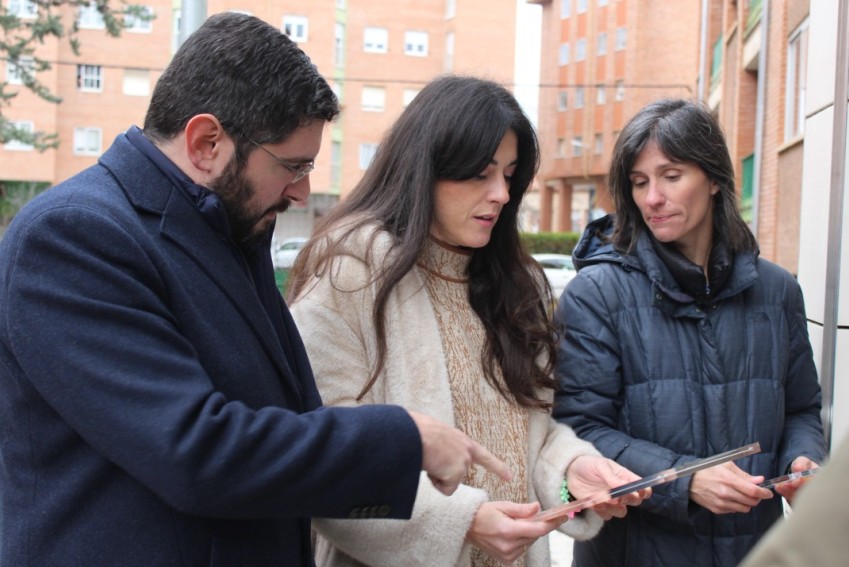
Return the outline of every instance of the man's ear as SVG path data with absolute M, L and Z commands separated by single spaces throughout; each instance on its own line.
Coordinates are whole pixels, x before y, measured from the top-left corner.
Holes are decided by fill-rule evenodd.
M 232 157 L 234 145 L 216 117 L 211 114 L 200 114 L 192 117 L 185 126 L 185 146 L 186 156 L 196 170 L 205 176 L 216 177 L 221 173 Z

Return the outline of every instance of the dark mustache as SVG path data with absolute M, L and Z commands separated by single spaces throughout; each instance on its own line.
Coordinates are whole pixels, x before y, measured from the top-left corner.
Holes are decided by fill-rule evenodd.
M 291 199 L 285 197 L 282 201 L 273 207 L 270 208 L 269 211 L 273 211 L 277 213 L 283 213 L 287 211 L 292 203 Z

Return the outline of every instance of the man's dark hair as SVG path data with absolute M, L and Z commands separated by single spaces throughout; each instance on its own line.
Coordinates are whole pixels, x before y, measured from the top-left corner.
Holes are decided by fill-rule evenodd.
M 280 143 L 301 126 L 314 120 L 331 121 L 339 112 L 338 102 L 330 87 L 306 54 L 283 33 L 258 18 L 242 14 L 228 12 L 213 15 L 184 42 L 157 83 L 144 122 L 144 133 L 153 140 L 162 141 L 171 139 L 182 131 L 193 116 L 206 113 L 214 115 L 235 143 L 237 160 L 242 161 L 248 153 L 248 136 L 259 143 Z

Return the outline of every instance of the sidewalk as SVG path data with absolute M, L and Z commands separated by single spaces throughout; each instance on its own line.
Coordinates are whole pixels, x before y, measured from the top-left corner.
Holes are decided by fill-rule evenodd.
M 573 539 L 560 532 L 555 530 L 549 534 L 550 550 L 551 548 L 552 567 L 570 567 L 572 562 L 572 549 Z

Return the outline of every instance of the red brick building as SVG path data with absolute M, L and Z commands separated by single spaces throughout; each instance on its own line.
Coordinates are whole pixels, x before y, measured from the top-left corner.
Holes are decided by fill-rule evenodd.
M 514 81 L 516 1 L 490 2 L 483 0 L 343 0 L 259 2 L 255 0 L 208 0 L 207 14 L 230 10 L 250 13 L 285 31 L 308 54 L 338 94 L 344 110 L 338 120 L 327 129 L 315 171 L 310 176 L 313 194 L 308 208 L 287 212 L 286 223 L 278 223 L 278 237 L 308 234 L 315 218 L 356 185 L 384 132 L 423 85 L 437 75 L 450 71 L 484 76 L 508 85 Z M 93 14 L 64 11 L 68 26 L 76 17 L 83 24 L 79 36 L 83 52 L 75 57 L 65 42 L 42 47 L 39 55 L 54 63 L 52 71 L 37 75 L 63 102 L 57 106 L 40 100 L 21 86 L 12 107 L 2 109 L 5 116 L 35 130 L 59 133 L 60 148 L 42 153 L 13 143 L 0 148 L 0 180 L 56 183 L 94 163 L 117 135 L 132 124 L 141 125 L 151 90 L 176 48 L 180 12 L 162 0 L 142 0 L 156 16 L 144 29 L 124 31 L 119 39 L 107 37 Z M 1 0 L 25 14 L 29 0 Z M 11 72 L 6 61 L 0 61 L 1 73 Z
M 668 95 L 703 99 L 718 117 L 727 137 L 743 205 L 761 246 L 762 255 L 795 273 L 798 266 L 804 111 L 807 56 L 809 0 L 701 0 L 697 2 L 660 2 L 649 0 L 527 0 L 543 6 L 543 45 L 539 127 L 543 156 L 540 178 L 540 230 L 582 230 L 591 214 L 612 208 L 604 185 L 613 143 L 624 122 L 649 101 Z

